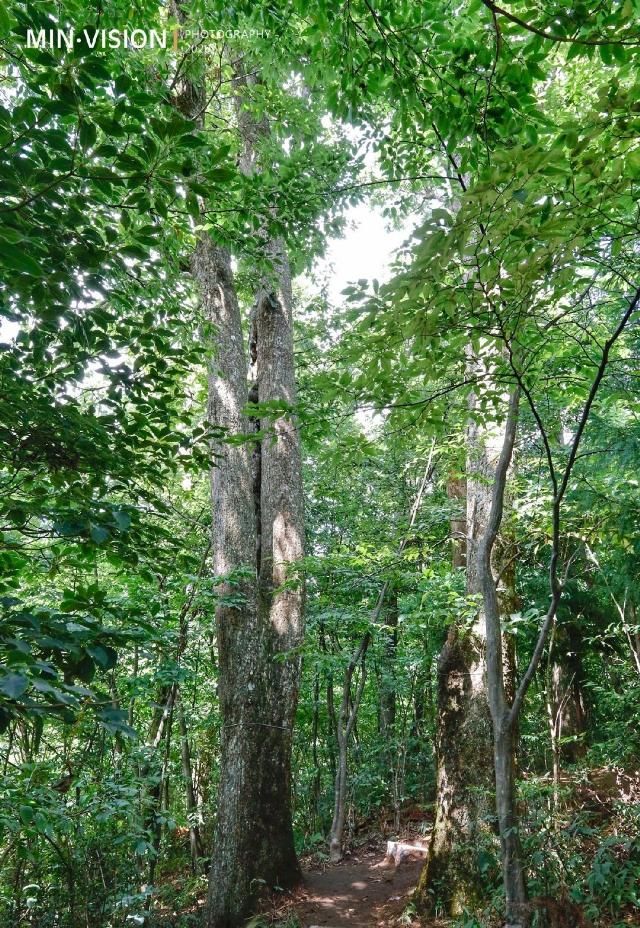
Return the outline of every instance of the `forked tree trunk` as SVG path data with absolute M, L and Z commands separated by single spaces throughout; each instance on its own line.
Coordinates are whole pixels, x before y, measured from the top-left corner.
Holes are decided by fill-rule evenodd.
M 299 643 L 301 628 L 301 593 L 281 588 L 289 564 L 302 552 L 301 510 L 290 500 L 301 474 L 288 438 L 292 427 L 277 420 L 274 437 L 262 441 L 262 481 L 260 490 L 262 549 L 259 584 L 256 576 L 257 538 L 251 443 L 219 445 L 212 475 L 214 572 L 220 580 L 216 613 L 221 724 L 221 755 L 216 834 L 209 886 L 208 923 L 211 928 L 236 928 L 254 910 L 257 898 L 264 887 L 293 885 L 299 878 L 291 825 L 290 780 L 291 733 L 297 687 L 298 657 L 282 657 Z M 193 266 L 201 286 L 205 310 L 217 333 L 217 348 L 210 375 L 210 421 L 234 436 L 250 434 L 245 408 L 248 400 L 248 381 L 241 320 L 228 254 L 208 239 L 200 240 Z M 287 350 L 282 324 L 288 317 L 269 302 L 258 314 L 258 355 L 261 401 L 290 392 L 292 349 Z
M 510 395 L 502 445 L 493 474 L 492 498 L 486 529 L 479 545 L 477 565 L 486 622 L 488 695 L 493 727 L 497 810 L 502 852 L 503 878 L 506 901 L 506 923 L 509 928 L 528 928 L 531 921 L 531 908 L 528 901 L 515 798 L 514 755 L 515 734 L 524 700 L 539 665 L 562 598 L 563 586 L 559 576 L 561 552 L 562 505 L 578 456 L 579 448 L 601 384 L 607 372 L 612 350 L 640 304 L 640 287 L 631 295 L 615 329 L 603 344 L 601 354 L 562 467 L 557 468 L 542 420 L 531 393 L 516 364 L 513 346 L 506 341 L 506 352 L 516 383 Z M 549 565 L 549 606 L 539 631 L 530 661 L 519 682 L 512 700 L 508 696 L 504 678 L 501 612 L 496 580 L 492 564 L 492 554 L 502 522 L 508 471 L 512 460 L 517 430 L 521 393 L 525 397 L 538 426 L 538 432 L 544 447 L 553 494 L 551 506 L 551 555 Z
M 230 927 L 249 911 L 255 893 L 251 885 L 259 862 L 261 842 L 248 834 L 247 824 L 260 816 L 256 766 L 261 760 L 255 728 L 260 715 L 263 696 L 263 675 L 256 644 L 260 639 L 255 568 L 256 535 L 250 445 L 225 443 L 215 446 L 216 459 L 211 478 L 213 517 L 213 570 L 218 580 L 216 618 L 219 669 L 218 686 L 221 719 L 220 772 L 215 848 L 212 859 L 210 887 L 210 924 Z M 243 343 L 241 318 L 234 285 L 230 255 L 205 235 L 200 238 L 193 260 L 194 275 L 199 284 L 205 317 L 215 326 L 216 344 L 209 375 L 209 421 L 232 436 L 246 435 L 250 427 L 244 410 L 248 401 L 247 366 Z M 218 892 L 225 897 L 220 904 Z
M 215 334 L 209 373 L 209 422 L 217 430 L 211 479 L 213 518 L 212 553 L 217 595 L 216 620 L 220 717 L 220 780 L 206 919 L 209 928 L 239 928 L 252 913 L 264 888 L 292 886 L 300 878 L 291 822 L 291 743 L 300 668 L 299 647 L 302 638 L 303 589 L 290 581 L 290 569 L 304 554 L 300 445 L 297 429 L 290 414 L 260 424 L 268 436 L 255 444 L 255 421 L 248 419 L 248 368 L 242 323 L 229 252 L 215 243 L 207 231 L 200 233 L 192 260 L 192 271 L 199 288 L 204 314 Z M 256 300 L 252 354 L 257 373 L 257 399 L 261 403 L 296 405 L 290 272 L 283 244 L 263 236 L 263 245 L 272 262 L 272 273 L 263 279 Z M 205 84 L 183 79 L 178 86 L 177 106 L 199 126 L 204 123 L 207 97 Z M 242 139 L 251 155 L 256 138 L 247 139 L 240 114 L 246 88 L 241 81 L 236 108 Z M 184 5 L 177 0 L 173 11 L 184 22 Z
M 235 928 L 254 911 L 257 899 L 265 887 L 290 887 L 301 878 L 293 841 L 291 809 L 291 744 L 300 669 L 299 649 L 303 630 L 303 588 L 289 575 L 304 549 L 300 443 L 292 412 L 258 424 L 264 435 L 255 454 L 255 442 L 219 444 L 212 479 L 214 573 L 221 579 L 216 613 L 221 724 L 221 755 L 217 821 L 208 897 L 209 928 Z M 206 314 L 217 333 L 209 384 L 211 423 L 237 437 L 255 431 L 247 416 L 248 374 L 241 318 L 228 253 L 203 236 L 194 257 L 194 273 L 200 283 Z M 263 278 L 255 302 L 251 351 L 257 379 L 257 402 L 261 404 L 286 404 L 293 409 L 296 404 L 290 271 L 283 243 L 264 238 L 264 249 L 271 261 L 271 272 Z
M 531 920 L 531 909 L 528 903 L 515 799 L 513 754 L 515 735 L 524 700 L 539 665 L 548 637 L 555 622 L 563 591 L 559 573 L 561 553 L 561 510 L 582 440 L 598 391 L 607 371 L 612 350 L 640 304 L 640 287 L 629 300 L 615 329 L 603 344 L 599 361 L 570 443 L 566 460 L 561 469 L 556 466 L 547 434 L 531 394 L 515 362 L 512 345 L 506 344 L 511 368 L 517 382 L 510 395 L 502 448 L 495 468 L 488 524 L 479 547 L 477 564 L 482 591 L 487 633 L 487 669 L 489 702 L 493 726 L 497 808 L 502 851 L 503 877 L 506 901 L 506 921 L 510 928 L 528 928 Z M 521 678 L 512 701 L 508 697 L 505 686 L 502 647 L 502 621 L 497 587 L 492 566 L 492 555 L 503 517 L 507 476 L 514 450 L 521 392 L 526 399 L 537 423 L 540 437 L 544 445 L 553 493 L 551 508 L 552 525 L 549 570 L 550 603 L 539 631 L 530 661 Z

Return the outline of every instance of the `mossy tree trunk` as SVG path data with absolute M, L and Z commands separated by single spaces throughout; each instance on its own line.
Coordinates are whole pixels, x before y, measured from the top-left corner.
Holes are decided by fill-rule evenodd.
M 491 719 L 488 706 L 485 655 L 486 637 L 484 616 L 480 608 L 471 627 L 460 622 L 451 626 L 439 658 L 437 671 L 436 788 L 435 819 L 427 857 L 415 895 L 418 910 L 426 914 L 441 912 L 454 916 L 477 906 L 483 895 L 483 867 L 487 860 L 482 851 L 482 834 L 491 834 L 495 817 L 493 799 L 494 778 Z M 460 503 L 452 518 L 453 566 L 466 568 L 466 588 L 469 596 L 479 596 L 481 590 L 477 569 L 478 544 L 484 533 L 491 503 L 491 477 L 496 451 L 501 445 L 500 429 L 477 426 L 472 415 L 467 429 L 466 480 L 456 476 L 449 480 L 448 494 Z

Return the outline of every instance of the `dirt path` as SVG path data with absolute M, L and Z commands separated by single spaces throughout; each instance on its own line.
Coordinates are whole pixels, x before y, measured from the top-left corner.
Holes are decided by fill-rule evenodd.
M 378 926 L 389 926 L 407 905 L 418 879 L 422 864 L 420 860 L 403 861 L 397 869 L 384 863 L 384 847 L 362 849 L 340 864 L 327 866 L 324 870 L 310 870 L 305 873 L 305 886 L 299 892 L 295 901 L 294 910 L 304 928 L 374 928 Z

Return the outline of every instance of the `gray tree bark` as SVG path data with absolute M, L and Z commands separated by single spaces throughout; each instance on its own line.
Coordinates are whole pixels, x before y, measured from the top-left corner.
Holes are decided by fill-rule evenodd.
M 193 874 L 199 874 L 202 868 L 201 863 L 204 855 L 198 819 L 198 805 L 193 782 L 193 772 L 188 732 L 182 699 L 180 699 L 177 706 L 180 735 L 181 764 L 185 790 L 185 801 L 189 831 L 190 851 Z
M 465 629 L 457 623 L 451 627 L 439 658 L 437 675 L 436 798 L 435 820 L 428 853 L 415 896 L 419 909 L 427 915 L 437 907 L 452 916 L 460 915 L 465 908 L 473 909 L 482 899 L 482 879 L 478 858 L 478 837 L 482 831 L 490 831 L 492 812 L 493 771 L 491 721 L 487 701 L 485 647 L 486 635 L 483 608 L 479 609 L 472 629 Z M 478 546 L 485 530 L 491 501 L 491 476 L 497 447 L 500 442 L 500 430 L 482 429 L 471 419 L 467 427 L 466 480 L 457 479 L 449 482 L 449 496 L 462 501 L 466 511 L 466 519 L 456 513 L 451 523 L 453 542 L 452 561 L 454 567 L 465 566 L 467 594 L 477 597 L 481 591 L 477 563 Z
M 289 420 L 278 419 L 256 454 L 255 429 L 246 409 L 249 398 L 248 369 L 242 322 L 229 252 L 205 233 L 200 234 L 192 260 L 192 272 L 200 293 L 204 315 L 215 333 L 209 375 L 209 421 L 216 429 L 211 485 L 213 517 L 212 556 L 217 585 L 216 632 L 218 659 L 218 692 L 221 718 L 220 779 L 207 908 L 208 928 L 237 928 L 252 914 L 263 888 L 293 885 L 300 875 L 293 842 L 290 793 L 291 731 L 295 709 L 299 659 L 287 655 L 298 645 L 302 632 L 302 595 L 299 588 L 282 588 L 289 564 L 301 556 L 303 550 L 301 468 L 297 432 Z M 256 311 L 257 340 L 255 349 L 260 401 L 279 400 L 295 403 L 290 288 L 287 259 L 282 252 L 275 286 L 261 288 Z M 177 105 L 199 125 L 204 118 L 206 87 L 185 79 L 178 87 Z M 266 535 L 261 546 L 259 525 Z
M 345 670 L 340 711 L 337 715 L 334 704 L 333 685 L 330 680 L 327 691 L 329 715 L 333 724 L 338 747 L 338 756 L 334 787 L 334 812 L 328 840 L 331 860 L 335 862 L 341 860 L 343 853 L 343 838 L 346 816 L 346 801 L 348 781 L 348 746 L 357 716 L 366 680 L 366 653 L 372 636 L 367 632 Z M 353 676 L 359 665 L 361 669 L 360 676 L 354 697 L 352 695 Z
M 476 562 L 483 598 L 487 635 L 487 659 L 488 699 L 493 726 L 493 750 L 495 777 L 496 806 L 500 836 L 503 878 L 506 898 L 506 924 L 515 928 L 527 928 L 530 918 L 515 800 L 515 738 L 517 714 L 512 713 L 505 685 L 502 633 L 498 592 L 492 566 L 492 554 L 502 520 L 508 471 L 512 459 L 518 420 L 520 392 L 517 388 L 511 394 L 501 450 L 495 467 L 490 509 L 486 527 L 478 549 Z
M 201 285 L 205 310 L 217 333 L 209 384 L 211 423 L 232 435 L 249 437 L 248 442 L 217 444 L 217 461 L 212 473 L 212 499 L 214 515 L 214 572 L 221 579 L 216 617 L 219 664 L 219 691 L 222 726 L 218 811 L 208 899 L 209 928 L 237 928 L 254 910 L 263 888 L 293 886 L 301 877 L 294 846 L 291 810 L 291 744 L 300 669 L 299 647 L 303 632 L 303 587 L 290 573 L 304 552 L 301 457 L 298 431 L 292 412 L 251 423 L 247 414 L 249 369 L 245 352 L 242 323 L 228 253 L 203 237 L 194 256 L 194 272 Z M 251 401 L 296 406 L 290 269 L 283 243 L 265 237 L 261 241 L 272 268 L 259 285 L 253 316 L 250 360 L 258 382 Z M 245 135 L 246 124 L 238 118 L 246 150 L 254 159 L 256 138 Z M 251 440 L 257 425 L 261 438 Z

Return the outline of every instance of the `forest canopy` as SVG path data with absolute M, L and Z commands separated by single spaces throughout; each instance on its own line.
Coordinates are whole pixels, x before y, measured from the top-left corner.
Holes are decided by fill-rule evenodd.
M 225 3 L 204 0 L 3 0 L 0 17 L 0 926 L 209 928 L 407 925 L 467 928 L 622 928 L 640 923 L 640 455 L 640 0 L 459 0 L 295 0 Z M 368 249 L 389 259 L 364 278 L 351 271 Z

